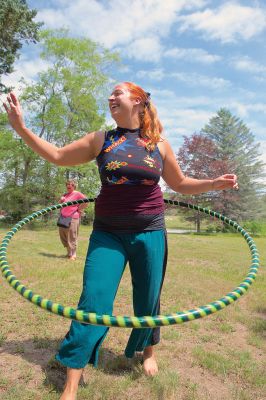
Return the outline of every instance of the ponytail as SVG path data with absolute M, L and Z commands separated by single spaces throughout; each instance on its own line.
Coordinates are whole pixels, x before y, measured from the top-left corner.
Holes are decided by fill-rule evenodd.
M 146 149 L 152 151 L 160 140 L 161 135 L 163 128 L 158 116 L 156 108 L 153 104 L 150 99 L 150 93 L 145 92 L 141 87 L 134 84 L 130 82 L 124 82 L 124 85 L 126 85 L 128 90 L 131 94 L 133 98 L 139 97 L 143 104 L 143 111 L 139 112 L 140 128 L 141 135 L 147 143 L 146 145 Z
M 144 138 L 148 138 L 149 140 L 146 147 L 149 150 L 154 150 L 154 149 L 156 145 L 160 140 L 161 134 L 163 130 L 162 124 L 161 123 L 158 117 L 156 108 L 155 107 L 151 101 L 149 99 L 149 103 L 148 105 L 144 105 L 144 111 L 140 113 L 140 124 L 141 134 Z

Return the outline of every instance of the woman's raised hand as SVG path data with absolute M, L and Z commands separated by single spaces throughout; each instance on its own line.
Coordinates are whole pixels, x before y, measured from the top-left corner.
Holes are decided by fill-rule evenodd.
M 22 111 L 19 101 L 15 94 L 11 91 L 7 96 L 7 101 L 2 103 L 7 113 L 9 121 L 12 127 L 16 130 L 17 130 L 24 127 L 25 125 L 23 118 Z
M 226 174 L 214 179 L 213 178 L 212 189 L 213 190 L 218 190 L 233 189 L 231 188 L 238 190 L 237 176 L 233 174 Z

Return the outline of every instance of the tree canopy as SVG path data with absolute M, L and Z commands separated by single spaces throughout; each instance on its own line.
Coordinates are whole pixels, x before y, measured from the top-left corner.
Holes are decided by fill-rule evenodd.
M 201 131 L 208 138 L 213 141 L 217 149 L 217 156 L 219 160 L 226 161 L 231 168 L 230 172 L 235 173 L 238 177 L 239 186 L 238 199 L 232 202 L 225 201 L 226 192 L 221 193 L 220 209 L 224 213 L 228 213 L 233 217 L 237 219 L 242 220 L 253 218 L 259 213 L 258 200 L 258 194 L 263 186 L 262 183 L 265 177 L 264 168 L 264 164 L 260 158 L 259 143 L 255 143 L 255 136 L 245 124 L 242 120 L 235 116 L 227 108 L 221 108 L 217 113 Z
M 189 137 L 184 135 L 184 142 L 177 154 L 177 159 L 184 174 L 195 179 L 213 179 L 230 171 L 235 170 L 231 162 L 231 166 L 228 160 L 219 158 L 218 149 L 213 140 L 210 139 L 201 133 L 200 135 L 195 133 Z M 217 192 L 209 192 L 191 196 L 189 196 L 189 201 L 197 205 L 219 209 L 220 205 L 219 203 L 220 197 Z M 202 219 L 207 218 L 203 213 L 186 210 L 182 210 L 188 220 L 194 220 L 198 232 L 200 232 Z M 227 191 L 223 193 L 227 202 L 234 201 L 237 197 L 234 191 Z
M 45 71 L 39 74 L 37 81 L 32 84 L 24 83 L 20 100 L 22 104 L 27 125 L 37 135 L 52 143 L 61 147 L 83 136 L 85 133 L 105 128 L 105 113 L 107 105 L 106 98 L 110 88 L 110 78 L 108 74 L 109 69 L 118 61 L 118 54 L 110 52 L 89 39 L 70 37 L 66 29 L 56 31 L 44 31 L 41 35 L 42 57 L 50 67 Z M 1 125 L 0 144 L 4 150 L 1 162 L 3 175 L 2 180 L 3 185 L 0 195 L 0 202 L 5 205 L 5 209 L 17 219 L 28 213 L 34 208 L 44 207 L 58 201 L 59 196 L 65 191 L 65 179 L 74 178 L 79 182 L 79 189 L 88 196 L 95 196 L 99 187 L 99 179 L 94 162 L 72 168 L 58 167 L 42 159 L 26 146 L 20 137 L 13 133 L 7 123 L 6 117 L 3 113 L 0 120 Z
M 184 173 L 188 176 L 198 179 L 212 179 L 224 174 L 233 173 L 238 176 L 239 187 L 239 191 L 231 190 L 204 193 L 199 195 L 189 196 L 189 200 L 196 204 L 214 209 L 231 218 L 241 221 L 251 220 L 260 216 L 261 212 L 261 190 L 263 186 L 262 182 L 265 176 L 264 169 L 264 164 L 260 158 L 259 144 L 255 142 L 254 136 L 247 126 L 240 119 L 233 115 L 229 110 L 222 108 L 217 113 L 201 131 L 190 136 L 184 136 L 184 142 L 177 154 L 177 159 Z M 204 217 L 202 214 L 184 211 L 188 219 L 194 220 L 198 231 L 200 230 L 200 220 Z M 185 196 L 187 201 L 188 196 Z
M 1 76 L 9 74 L 13 71 L 13 65 L 16 59 L 19 55 L 19 51 L 24 42 L 38 42 L 38 32 L 42 24 L 34 21 L 37 11 L 28 7 L 26 1 L 22 0 L 0 0 L 0 89 L 2 92 L 8 90 L 1 82 Z

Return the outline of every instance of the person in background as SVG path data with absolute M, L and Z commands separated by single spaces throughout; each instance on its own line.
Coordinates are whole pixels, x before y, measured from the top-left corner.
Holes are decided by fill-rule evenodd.
M 60 213 L 64 217 L 71 217 L 71 223 L 69 228 L 59 227 L 59 234 L 61 241 L 63 245 L 67 250 L 67 255 L 68 259 L 73 261 L 76 260 L 77 254 L 77 244 L 81 214 L 83 209 L 87 207 L 87 202 L 82 204 L 73 205 L 62 208 Z M 76 188 L 76 182 L 73 180 L 68 180 L 66 183 L 66 187 L 67 191 L 60 199 L 60 203 L 78 200 L 86 198 L 86 196 L 80 192 L 75 190 Z
M 132 278 L 134 312 L 136 316 L 160 314 L 160 295 L 166 266 L 167 248 L 163 196 L 159 184 L 160 176 L 172 190 L 184 194 L 197 194 L 214 190 L 238 189 L 237 178 L 235 174 L 226 174 L 213 179 L 193 179 L 183 174 L 168 140 L 162 135 L 163 128 L 149 93 L 139 86 L 130 82 L 124 82 L 115 86 L 108 99 L 111 115 L 117 126 L 108 132 L 96 131 L 87 134 L 82 138 L 61 148 L 49 143 L 36 135 L 25 126 L 19 101 L 13 93 L 9 94 L 4 105 L 11 125 L 23 139 L 34 151 L 47 160 L 59 166 L 70 166 L 89 162 L 96 159 L 102 184 L 100 192 L 95 203 L 95 218 L 86 259 L 83 278 L 83 290 L 79 302 L 78 309 L 99 314 L 112 314 L 113 304 L 122 275 L 128 261 Z M 104 326 L 95 326 L 72 321 L 70 329 L 60 347 L 56 359 L 67 368 L 66 386 L 60 400 L 75 400 L 83 369 L 89 362 L 97 367 L 99 349 L 109 329 Z M 143 370 L 146 375 L 153 376 L 159 373 L 154 348 L 160 341 L 159 328 L 132 329 L 125 351 L 126 357 L 132 358 L 136 352 L 143 352 Z

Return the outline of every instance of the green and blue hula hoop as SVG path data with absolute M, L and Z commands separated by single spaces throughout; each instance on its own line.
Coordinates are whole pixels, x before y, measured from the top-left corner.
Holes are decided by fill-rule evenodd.
M 17 223 L 5 236 L 1 244 L 0 251 L 0 266 L 3 275 L 11 286 L 22 296 L 34 304 L 42 308 L 55 314 L 77 321 L 94 325 L 102 325 L 112 327 L 135 328 L 146 328 L 179 324 L 207 316 L 216 312 L 224 308 L 234 302 L 247 292 L 247 291 L 256 278 L 257 273 L 259 266 L 259 255 L 254 241 L 246 231 L 236 222 L 214 211 L 194 205 L 178 201 L 164 200 L 166 204 L 188 208 L 204 213 L 221 220 L 226 224 L 232 227 L 242 235 L 248 244 L 251 256 L 251 265 L 247 275 L 243 281 L 234 289 L 223 297 L 215 301 L 193 309 L 174 313 L 166 315 L 146 316 L 139 317 L 133 316 L 124 316 L 100 315 L 75 309 L 71 307 L 61 305 L 32 292 L 31 290 L 26 288 L 14 275 L 11 270 L 7 260 L 7 248 L 10 241 L 17 231 L 18 231 L 26 224 L 38 217 L 55 210 L 71 205 L 89 202 L 93 202 L 95 199 L 84 199 L 50 206 L 34 213 L 26 217 Z

